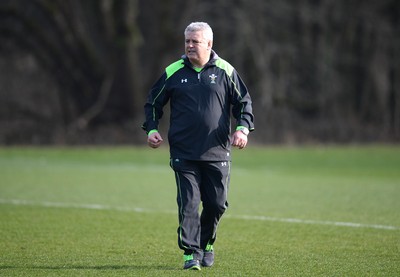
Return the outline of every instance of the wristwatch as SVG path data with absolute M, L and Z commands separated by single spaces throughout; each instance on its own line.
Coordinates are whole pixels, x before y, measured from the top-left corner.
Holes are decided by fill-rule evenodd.
M 238 127 L 236 130 L 239 131 L 241 131 L 243 134 L 247 136 L 249 133 L 249 129 L 243 126 Z

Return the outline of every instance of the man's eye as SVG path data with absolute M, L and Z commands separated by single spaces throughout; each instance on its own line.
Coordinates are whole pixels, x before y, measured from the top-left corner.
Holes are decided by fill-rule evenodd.
M 195 45 L 202 43 L 199 41 L 197 41 L 185 40 L 185 43 L 189 44 L 192 43 L 193 44 L 197 44 Z

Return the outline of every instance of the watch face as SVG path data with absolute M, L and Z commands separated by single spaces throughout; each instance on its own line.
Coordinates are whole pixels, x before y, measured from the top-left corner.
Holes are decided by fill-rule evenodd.
M 249 130 L 245 128 L 241 128 L 240 130 L 243 134 L 248 135 L 249 134 Z

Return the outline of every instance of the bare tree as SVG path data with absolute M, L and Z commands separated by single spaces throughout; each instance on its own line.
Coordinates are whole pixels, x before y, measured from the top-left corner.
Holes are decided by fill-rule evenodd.
M 17 47 L 32 54 L 57 81 L 60 88 L 60 93 L 59 97 L 66 125 L 86 128 L 89 122 L 97 117 L 104 120 L 114 120 L 126 116 L 131 117 L 137 115 L 142 98 L 137 97 L 141 88 L 140 64 L 138 54 L 138 49 L 141 45 L 141 34 L 135 23 L 137 14 L 137 1 L 125 1 L 98 0 L 80 1 L 76 0 L 66 1 L 43 0 L 15 1 L 5 1 L 0 4 L 1 20 L 1 34 L 14 42 Z

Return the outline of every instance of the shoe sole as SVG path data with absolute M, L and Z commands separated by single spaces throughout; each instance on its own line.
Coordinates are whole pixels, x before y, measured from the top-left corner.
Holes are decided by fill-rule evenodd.
M 201 267 L 196 265 L 194 265 L 194 266 L 186 268 L 183 269 L 188 270 L 196 270 L 200 271 L 201 269 Z

